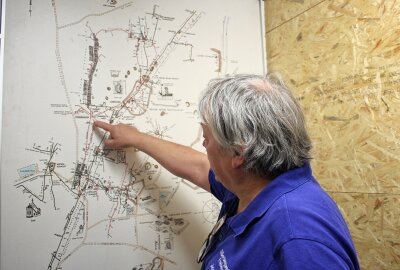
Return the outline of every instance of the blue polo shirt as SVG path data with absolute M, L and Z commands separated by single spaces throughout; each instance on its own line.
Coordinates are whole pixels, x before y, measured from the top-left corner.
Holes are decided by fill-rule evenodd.
M 357 255 L 347 226 L 336 204 L 320 186 L 314 178 L 309 164 L 286 172 L 277 177 L 253 199 L 244 211 L 228 218 L 213 239 L 215 240 L 210 250 L 203 261 L 202 269 L 213 270 L 274 269 L 330 269 L 359 269 Z M 222 202 L 220 217 L 227 212 L 235 210 L 238 204 L 238 198 L 215 179 L 214 173 L 210 170 L 209 177 L 212 194 Z

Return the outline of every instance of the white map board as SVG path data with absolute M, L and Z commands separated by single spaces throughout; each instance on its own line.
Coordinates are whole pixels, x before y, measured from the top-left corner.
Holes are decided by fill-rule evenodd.
M 1 175 L 1 269 L 199 269 L 196 259 L 198 250 L 217 217 L 219 204 L 211 195 L 187 182 L 172 175 L 149 157 L 132 149 L 124 151 L 111 151 L 103 148 L 104 134 L 91 128 L 95 119 L 117 123 L 130 123 L 151 134 L 187 145 L 202 151 L 197 104 L 199 94 L 205 87 L 209 79 L 231 73 L 265 73 L 263 35 L 262 4 L 255 0 L 185 0 L 156 1 L 102 0 L 13 0 L 6 3 L 5 30 Z

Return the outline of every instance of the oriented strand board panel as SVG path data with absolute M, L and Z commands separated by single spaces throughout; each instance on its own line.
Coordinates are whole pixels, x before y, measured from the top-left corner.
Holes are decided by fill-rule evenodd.
M 400 269 L 400 220 L 399 216 L 400 184 L 400 124 L 399 120 L 400 96 L 400 1 L 368 0 L 284 0 L 280 1 L 266 0 L 266 27 L 268 66 L 269 71 L 278 71 L 299 99 L 305 111 L 312 138 L 315 144 L 313 167 L 315 175 L 323 186 L 338 203 L 345 216 L 351 230 L 363 269 Z

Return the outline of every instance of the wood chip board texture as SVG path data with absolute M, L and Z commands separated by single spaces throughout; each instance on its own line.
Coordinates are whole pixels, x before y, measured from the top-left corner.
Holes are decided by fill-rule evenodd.
M 269 72 L 279 72 L 298 98 L 305 112 L 314 147 L 312 166 L 315 174 L 321 184 L 337 202 L 347 221 L 355 243 L 362 269 L 400 269 L 400 71 L 400 1 L 392 0 L 290 0 L 265 0 L 266 14 L 267 62 Z

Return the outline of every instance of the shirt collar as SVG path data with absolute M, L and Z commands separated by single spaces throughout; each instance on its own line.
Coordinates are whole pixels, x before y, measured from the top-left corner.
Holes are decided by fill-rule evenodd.
M 309 162 L 303 166 L 293 169 L 282 174 L 277 177 L 262 190 L 250 203 L 243 212 L 229 218 L 226 222 L 232 229 L 234 231 L 235 237 L 241 234 L 253 220 L 263 216 L 277 199 L 300 186 L 306 182 L 312 179 L 312 172 Z

